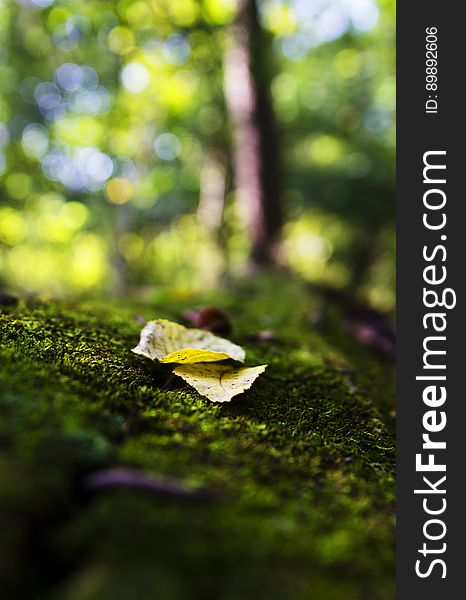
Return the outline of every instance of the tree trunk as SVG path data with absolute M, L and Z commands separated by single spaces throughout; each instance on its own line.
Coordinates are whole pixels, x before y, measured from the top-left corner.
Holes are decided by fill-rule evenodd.
M 204 165 L 201 172 L 199 205 L 197 211 L 197 216 L 202 225 L 218 239 L 222 222 L 225 201 L 226 179 L 226 162 L 223 153 L 216 149 L 212 149 L 207 151 Z
M 233 127 L 234 143 L 234 167 L 239 209 L 252 243 L 251 264 L 258 266 L 275 263 L 283 218 L 281 199 L 282 195 L 282 182 L 280 170 L 279 144 L 275 119 L 270 94 L 271 75 L 269 64 L 272 52 L 258 18 L 256 0 L 238 0 L 238 17 L 232 28 L 232 44 L 225 57 L 225 96 Z

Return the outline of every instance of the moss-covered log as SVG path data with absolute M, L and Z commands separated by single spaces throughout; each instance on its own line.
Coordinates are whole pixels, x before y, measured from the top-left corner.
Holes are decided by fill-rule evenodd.
M 393 369 L 350 338 L 336 309 L 320 305 L 320 300 L 299 284 L 268 277 L 213 298 L 179 300 L 161 293 L 150 302 L 121 305 L 80 304 L 46 301 L 21 301 L 18 307 L 4 307 L 0 313 L 1 456 L 0 470 L 1 535 L 5 554 L 0 559 L 2 586 L 8 597 L 80 599 L 241 599 L 386 600 L 394 598 L 394 514 Z M 181 380 L 170 378 L 170 371 L 131 353 L 141 326 L 133 317 L 166 317 L 179 321 L 184 309 L 200 303 L 212 303 L 228 311 L 234 324 L 233 340 L 247 348 L 247 365 L 269 363 L 269 368 L 250 390 L 227 405 L 215 405 L 200 397 Z M 161 486 L 123 484 L 111 487 L 88 486 L 92 473 L 121 466 L 149 476 Z M 263 342 L 249 336 L 260 329 L 273 329 L 276 339 Z M 309 318 L 315 310 L 323 311 L 323 325 L 317 330 Z

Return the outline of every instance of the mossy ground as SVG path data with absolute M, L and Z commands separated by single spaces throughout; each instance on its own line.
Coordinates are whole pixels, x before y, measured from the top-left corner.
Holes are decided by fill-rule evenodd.
M 1 586 L 9 598 L 145 600 L 246 600 L 250 599 L 381 600 L 394 598 L 394 511 L 393 368 L 349 337 L 335 308 L 322 306 L 319 298 L 297 282 L 267 277 L 212 297 L 179 299 L 164 293 L 145 302 L 81 304 L 34 300 L 0 311 L 0 374 L 2 422 L 0 428 Z M 227 309 L 234 324 L 233 340 L 247 348 L 247 365 L 270 364 L 251 390 L 226 405 L 215 405 L 197 395 L 180 380 L 167 383 L 170 371 L 131 353 L 141 327 L 133 316 L 164 317 L 179 321 L 184 309 L 203 302 Z M 193 488 L 205 487 L 215 492 L 210 498 L 180 499 L 127 488 L 85 493 L 83 478 L 95 470 L 114 466 L 130 467 L 160 477 L 172 477 Z M 275 330 L 276 342 L 252 342 L 248 335 L 264 328 Z M 324 322 L 318 330 L 309 317 L 316 309 L 323 310 Z

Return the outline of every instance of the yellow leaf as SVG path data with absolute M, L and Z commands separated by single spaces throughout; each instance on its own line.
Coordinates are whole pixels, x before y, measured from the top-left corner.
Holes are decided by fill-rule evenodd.
M 213 402 L 228 402 L 235 396 L 242 393 L 251 387 L 258 376 L 265 371 L 267 365 L 263 365 L 250 368 L 241 368 L 237 369 L 226 365 L 208 365 L 199 364 L 195 365 L 180 365 L 175 368 L 173 372 L 177 375 L 183 378 L 186 382 L 197 390 L 199 394 L 206 397 Z
M 139 345 L 131 350 L 135 353 L 163 363 L 194 363 L 220 361 L 229 358 L 244 362 L 245 351 L 240 347 L 207 331 L 192 328 L 188 329 L 178 324 L 162 319 L 147 322 L 142 330 Z

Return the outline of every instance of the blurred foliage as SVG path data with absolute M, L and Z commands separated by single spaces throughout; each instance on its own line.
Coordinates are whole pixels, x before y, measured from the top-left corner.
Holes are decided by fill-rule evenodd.
M 0 0 L 0 284 L 31 290 L 70 293 L 116 289 L 121 282 L 134 286 L 168 285 L 187 291 L 215 287 L 225 273 L 237 275 L 245 271 L 249 243 L 235 201 L 234 179 L 231 172 L 230 133 L 224 100 L 222 58 L 231 40 L 229 28 L 235 17 L 235 0 Z M 358 289 L 378 308 L 392 309 L 394 299 L 395 81 L 394 77 L 395 1 L 391 0 L 264 0 L 259 3 L 261 21 L 271 39 L 277 70 L 271 89 L 281 132 L 279 142 L 286 166 L 285 203 L 287 223 L 284 229 L 283 261 L 306 279 L 339 287 L 349 286 L 357 261 L 358 246 L 371 255 Z M 213 230 L 198 208 L 209 157 L 214 152 L 227 158 L 224 173 L 225 205 L 220 230 Z

